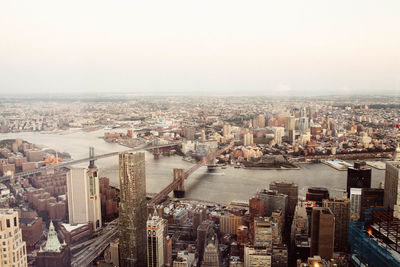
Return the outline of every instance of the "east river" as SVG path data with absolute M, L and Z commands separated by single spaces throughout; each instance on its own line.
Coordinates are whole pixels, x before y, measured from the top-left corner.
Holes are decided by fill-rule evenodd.
M 214 173 L 208 173 L 206 167 L 202 167 L 188 178 L 185 183 L 186 197 L 222 203 L 228 203 L 232 200 L 247 200 L 259 189 L 268 188 L 270 182 L 279 179 L 289 180 L 299 184 L 299 197 L 304 197 L 308 186 L 323 186 L 328 188 L 332 197 L 341 197 L 346 186 L 347 171 L 339 171 L 323 164 L 300 164 L 300 170 L 263 170 L 237 169 L 229 166 L 225 169 L 220 169 Z M 76 130 L 70 130 L 57 133 L 29 132 L 0 134 L 0 140 L 20 138 L 37 145 L 55 149 L 60 152 L 68 152 L 73 159 L 88 158 L 89 146 L 95 147 L 95 154 L 101 154 L 110 152 L 128 150 L 123 146 L 105 142 L 102 138 L 104 131 L 85 132 Z M 182 160 L 181 156 L 161 156 L 159 160 L 154 160 L 152 153 L 146 152 L 146 186 L 148 192 L 157 192 L 171 182 L 173 168 L 190 168 L 193 164 Z M 119 183 L 118 160 L 116 156 L 95 161 L 101 177 L 109 177 L 112 183 Z M 384 171 L 372 168 L 372 187 L 377 187 L 384 179 Z

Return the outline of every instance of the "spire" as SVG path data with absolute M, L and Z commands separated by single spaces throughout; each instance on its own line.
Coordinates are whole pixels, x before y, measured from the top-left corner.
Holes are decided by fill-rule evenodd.
M 50 221 L 49 231 L 48 234 L 46 244 L 44 248 L 44 251 L 49 252 L 58 252 L 60 251 L 61 245 L 59 241 L 57 236 L 57 232 L 56 232 L 52 221 Z
M 158 218 L 159 217 L 157 212 L 155 208 L 154 210 L 153 217 Z

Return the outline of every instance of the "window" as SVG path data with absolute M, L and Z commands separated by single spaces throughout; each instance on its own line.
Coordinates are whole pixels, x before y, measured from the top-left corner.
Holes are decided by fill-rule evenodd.
M 17 217 L 14 217 L 14 225 L 16 228 L 17 224 Z
M 7 228 L 10 228 L 10 220 L 8 219 L 6 219 L 6 222 Z

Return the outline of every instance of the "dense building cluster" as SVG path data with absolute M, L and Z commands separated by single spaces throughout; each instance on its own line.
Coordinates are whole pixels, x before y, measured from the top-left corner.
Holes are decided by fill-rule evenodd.
M 147 199 L 145 157 L 143 152 L 123 152 L 119 154 L 119 185 L 111 185 L 109 179 L 101 176 L 92 156 L 87 167 L 59 167 L 64 158 L 54 151 L 42 149 L 21 139 L 5 140 L 0 143 L 0 174 L 3 181 L 0 185 L 0 247 L 4 252 L 0 257 L 0 266 L 25 266 L 29 263 L 36 266 L 86 266 L 97 260 L 108 266 L 194 267 L 301 266 L 375 266 L 382 261 L 384 266 L 400 265 L 400 195 L 398 191 L 400 175 L 399 118 L 398 104 L 391 98 L 357 98 L 350 101 L 339 98 L 295 101 L 291 99 L 280 100 L 256 98 L 193 98 L 168 97 L 163 98 L 137 98 L 104 102 L 72 103 L 41 109 L 34 103 L 30 109 L 38 114 L 29 117 L 31 111 L 17 102 L 1 104 L 8 109 L 0 113 L 0 129 L 5 132 L 63 130 L 68 128 L 103 129 L 104 140 L 132 147 L 150 144 L 161 146 L 151 152 L 157 160 L 161 154 L 179 153 L 186 161 L 207 165 L 207 170 L 211 172 L 218 168 L 225 168 L 284 169 L 298 168 L 297 161 L 318 162 L 322 160 L 334 168 L 347 170 L 346 191 L 341 198 L 332 198 L 328 188 L 309 185 L 304 199 L 299 198 L 299 187 L 295 182 L 278 179 L 253 192 L 246 201 L 233 201 L 228 204 L 214 203 L 203 200 L 184 199 L 184 169 L 174 168 L 174 180 L 182 180 L 174 190 L 174 199 L 166 196 L 155 204 Z M 378 188 L 371 188 L 372 167 L 385 169 L 385 179 Z M 380 166 L 362 161 L 371 157 L 388 159 Z M 331 159 L 361 159 L 350 163 Z

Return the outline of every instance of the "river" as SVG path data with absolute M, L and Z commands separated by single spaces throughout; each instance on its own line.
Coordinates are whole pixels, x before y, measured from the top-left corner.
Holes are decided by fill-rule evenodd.
M 289 180 L 299 184 L 299 196 L 304 197 L 308 186 L 323 186 L 328 188 L 332 197 L 342 197 L 341 191 L 345 189 L 347 172 L 336 170 L 323 164 L 300 164 L 301 170 L 261 170 L 237 169 L 229 166 L 225 169 L 221 169 L 214 173 L 208 173 L 206 167 L 202 167 L 188 178 L 185 183 L 186 197 L 222 203 L 228 203 L 232 200 L 247 200 L 259 189 L 268 188 L 270 182 L 279 179 Z M 35 132 L 28 132 L 0 134 L 0 140 L 20 138 L 32 143 L 54 149 L 60 152 L 68 152 L 75 159 L 88 157 L 89 146 L 95 147 L 95 154 L 101 154 L 110 152 L 127 150 L 125 146 L 106 142 L 101 138 L 104 134 L 104 130 L 88 132 L 73 130 L 55 133 Z M 151 153 L 146 152 L 146 187 L 148 192 L 158 192 L 172 181 L 172 168 L 190 168 L 193 164 L 182 160 L 181 156 L 173 156 L 165 157 L 161 156 L 159 160 L 154 160 Z M 118 160 L 116 156 L 95 161 L 101 177 L 109 177 L 113 183 L 119 183 L 118 172 Z M 372 168 L 372 187 L 377 187 L 384 179 L 385 171 Z

